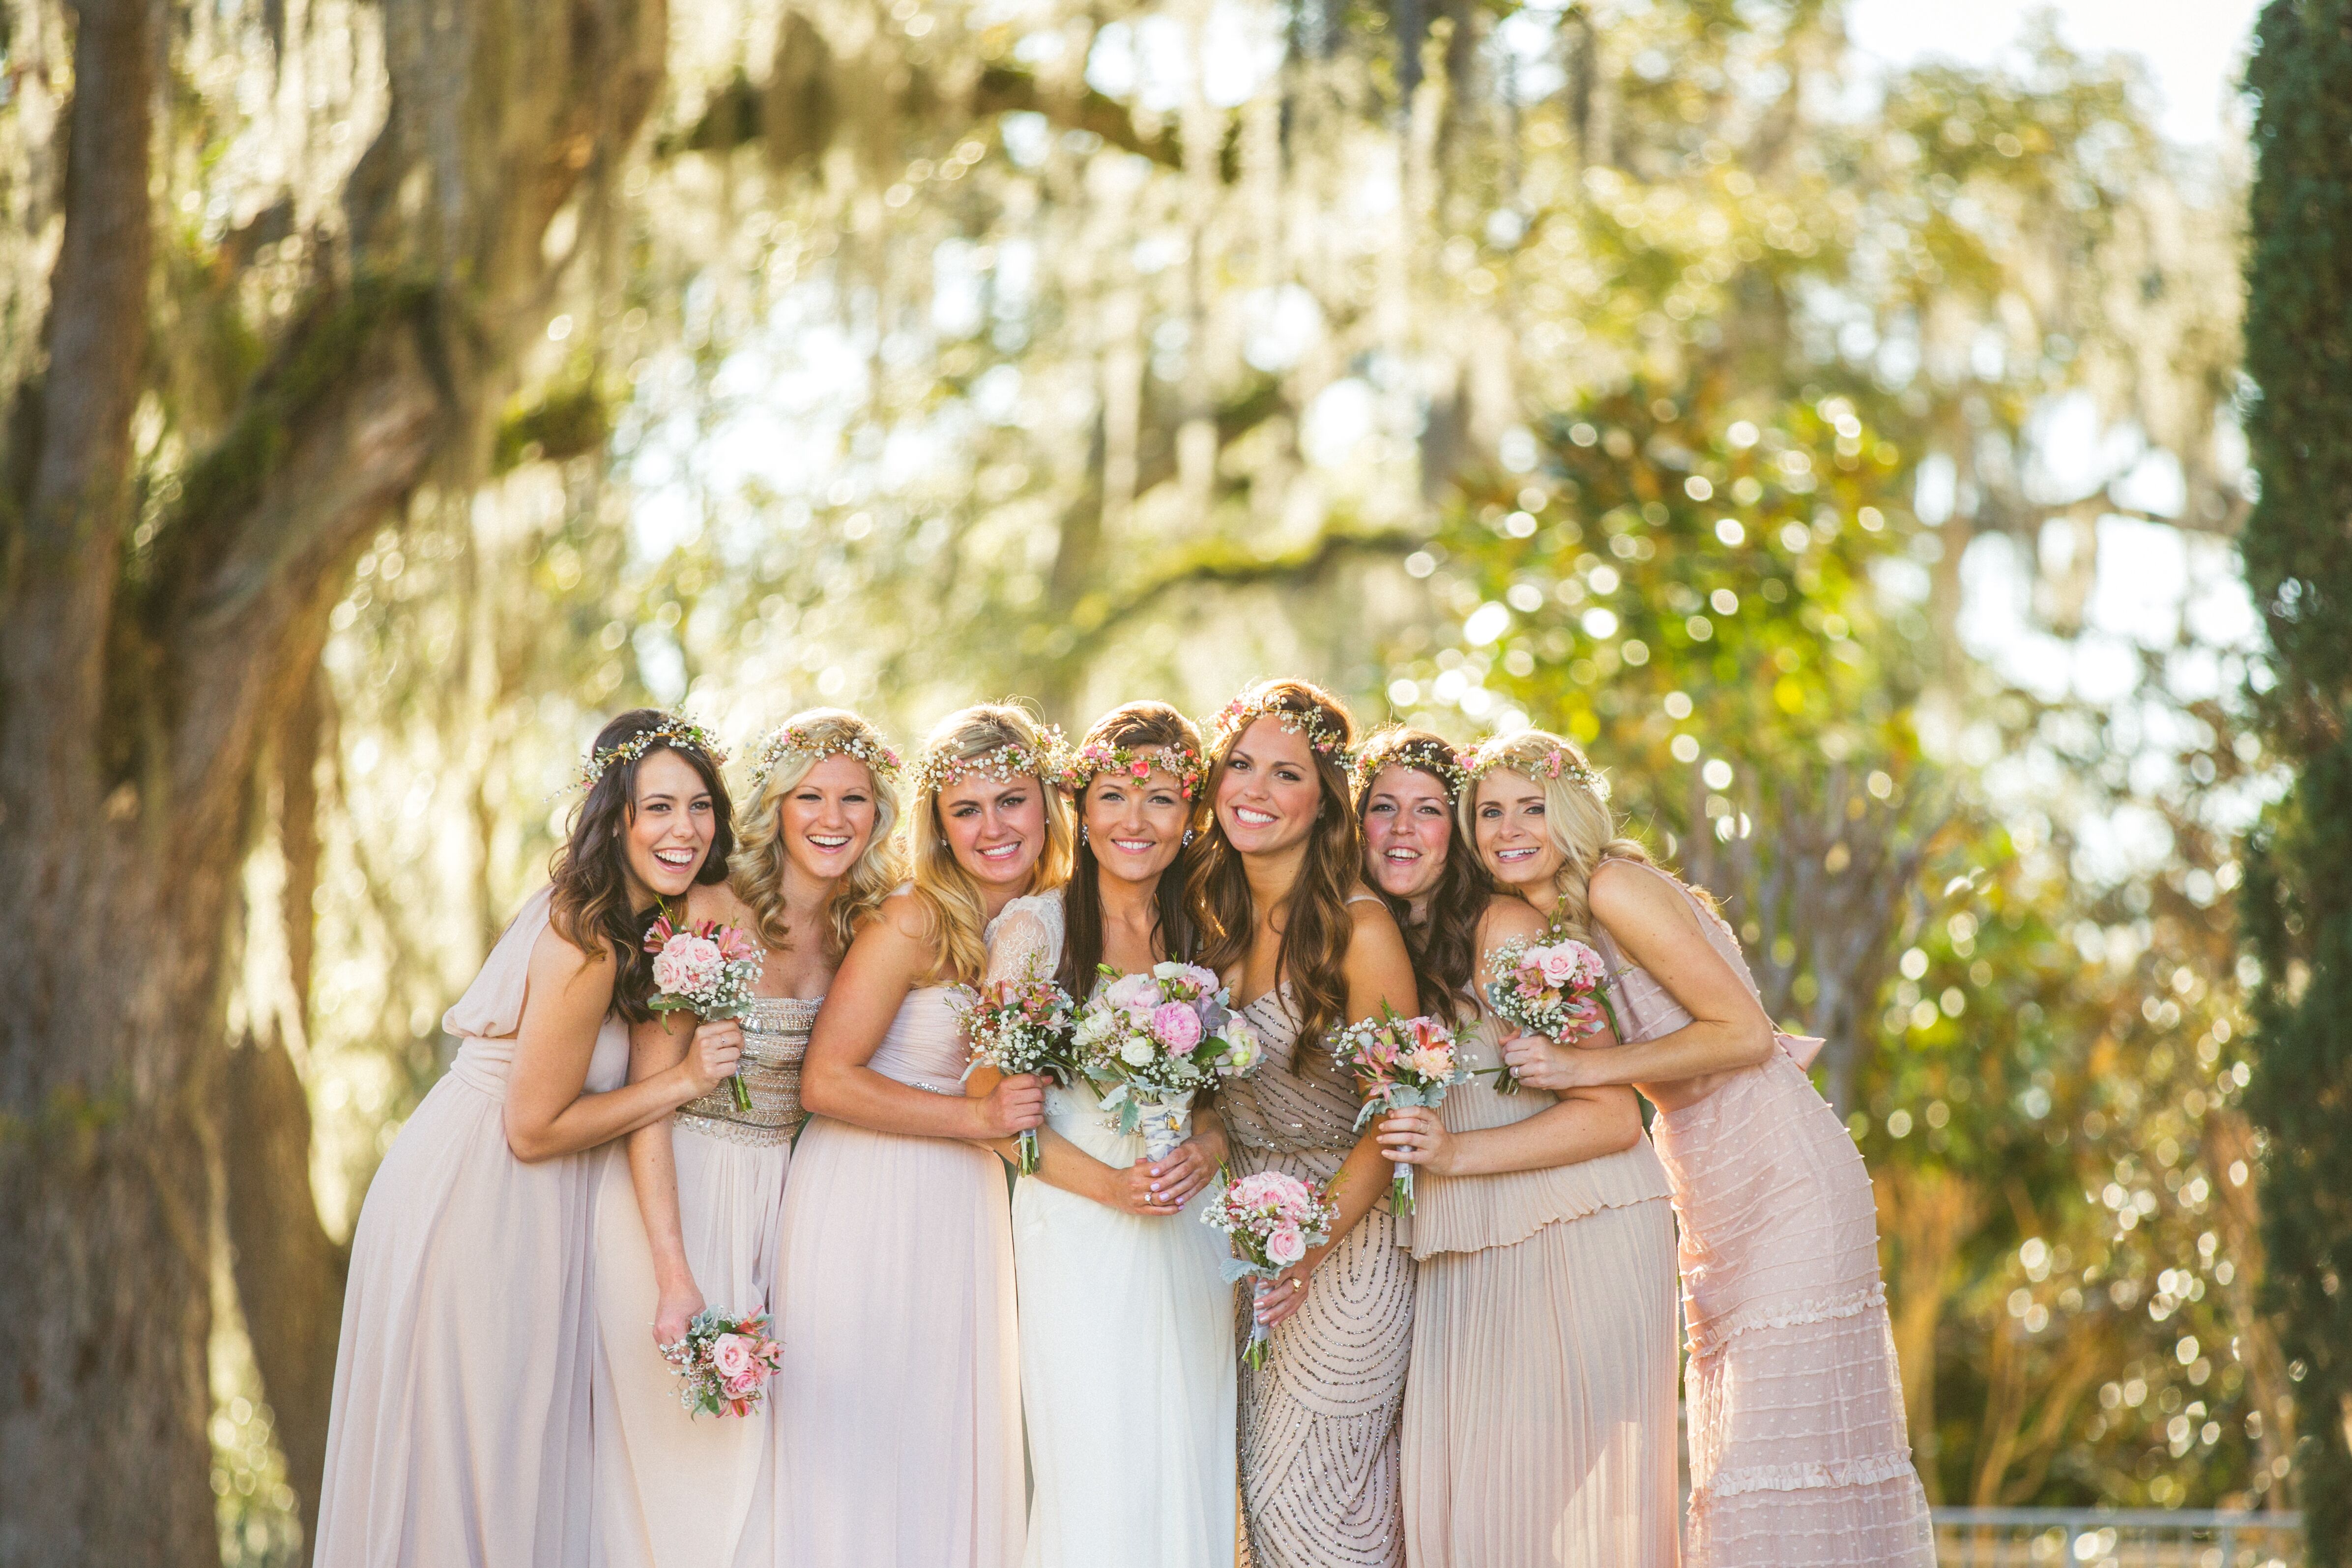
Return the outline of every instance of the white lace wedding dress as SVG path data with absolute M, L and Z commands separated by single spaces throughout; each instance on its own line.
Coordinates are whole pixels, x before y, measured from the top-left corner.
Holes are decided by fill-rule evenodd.
M 1207 1191 L 1178 1215 L 1144 1217 L 1112 1209 L 1032 1177 L 1020 1181 L 1013 1203 L 1023 1401 L 1034 1478 L 1025 1568 L 1230 1568 L 1235 1551 L 1235 1356 L 1233 1289 L 1221 1279 L 1225 1237 L 1200 1222 Z M 1063 900 L 1057 892 L 1015 900 L 989 928 L 990 978 L 1051 973 L 1060 960 L 1064 931 Z M 1062 1138 L 1110 1166 L 1126 1169 L 1143 1154 L 1143 1138 L 1106 1127 L 1095 1092 L 1085 1084 L 1048 1090 L 1047 1122 Z

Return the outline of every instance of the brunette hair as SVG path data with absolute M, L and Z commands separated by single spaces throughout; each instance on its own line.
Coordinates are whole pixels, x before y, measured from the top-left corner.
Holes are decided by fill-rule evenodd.
M 680 721 L 657 710 L 639 709 L 616 716 L 598 732 L 591 756 L 603 756 L 622 749 L 649 731 L 667 731 L 664 737 L 607 762 L 570 816 L 566 840 L 551 860 L 550 925 L 560 936 L 593 957 L 609 953 L 616 962 L 612 1008 L 633 1024 L 652 1019 L 652 960 L 644 948 L 644 912 L 630 904 L 625 838 L 635 814 L 635 781 L 645 759 L 661 752 L 673 752 L 694 769 L 711 795 L 714 817 L 713 841 L 694 879 L 701 885 L 724 882 L 735 844 L 730 798 L 719 772 L 719 761 L 702 746 L 678 733 Z
M 940 778 L 955 764 L 977 763 L 1005 748 L 1018 748 L 1044 764 L 1033 776 L 1041 793 L 1045 841 L 1034 868 L 1029 892 L 1044 892 L 1062 884 L 1069 875 L 1075 832 L 1070 806 L 1056 784 L 1057 758 L 1045 731 L 1029 712 L 1011 703 L 973 705 L 948 715 L 925 741 L 913 798 L 905 819 L 912 862 L 912 895 L 929 918 L 940 957 L 934 977 L 948 984 L 977 984 L 986 973 L 985 907 L 980 888 L 950 849 L 939 811 Z
M 1386 902 L 1405 938 L 1423 1012 L 1443 1017 L 1455 1017 L 1465 998 L 1475 1005 L 1479 1002 L 1474 982 L 1481 957 L 1475 947 L 1477 928 L 1495 889 L 1463 827 L 1458 809 L 1463 773 L 1451 745 L 1431 731 L 1391 724 L 1374 732 L 1359 751 L 1354 773 L 1356 814 L 1360 825 L 1366 819 L 1373 784 L 1381 770 L 1398 766 L 1424 773 L 1443 788 L 1449 809 L 1444 867 L 1428 900 L 1428 919 L 1420 924 L 1412 921 L 1410 900 L 1388 893 L 1368 869 L 1367 885 Z
M 889 755 L 880 731 L 865 718 L 843 709 L 821 708 L 793 715 L 782 731 L 802 743 L 778 752 L 746 811 L 738 849 L 729 864 L 734 890 L 752 913 L 761 941 L 772 951 L 790 948 L 782 890 L 787 854 L 781 829 L 781 804 L 825 756 L 841 755 L 867 768 L 876 806 L 875 823 L 867 847 L 842 877 L 826 908 L 825 953 L 837 963 L 861 926 L 872 918 L 901 879 L 901 850 L 894 834 L 900 808 L 893 773 L 849 748 L 862 745 L 868 754 Z
M 1065 892 L 1066 937 L 1056 979 L 1067 994 L 1082 1003 L 1093 989 L 1103 951 L 1103 903 L 1099 885 L 1099 863 L 1083 832 L 1076 846 L 1073 872 Z M 1197 726 L 1177 710 L 1162 701 L 1142 700 L 1124 704 L 1100 718 L 1082 739 L 1081 749 L 1097 744 L 1133 752 L 1153 747 L 1184 749 L 1198 756 L 1203 747 Z M 1171 959 L 1185 959 L 1192 949 L 1192 922 L 1185 908 L 1185 888 L 1192 851 L 1186 847 L 1159 878 L 1154 899 L 1154 932 L 1160 950 Z M 1075 792 L 1076 813 L 1082 821 L 1085 799 L 1095 780 L 1088 777 Z M 1188 802 L 1187 827 L 1198 814 L 1197 803 Z
M 1553 921 L 1569 936 L 1588 942 L 1592 940 L 1588 883 L 1603 859 L 1619 858 L 1655 864 L 1640 841 L 1621 836 L 1604 788 L 1580 748 L 1571 740 L 1542 731 L 1528 730 L 1483 742 L 1466 760 L 1471 780 L 1461 792 L 1456 826 L 1475 845 L 1478 782 L 1493 771 L 1515 772 L 1543 789 L 1545 834 L 1562 858 L 1552 881 L 1559 906 Z
M 1200 934 L 1200 963 L 1220 970 L 1245 956 L 1252 942 L 1255 912 L 1241 855 L 1229 841 L 1213 806 L 1234 744 L 1258 717 L 1268 718 L 1306 736 L 1319 787 L 1319 805 L 1297 880 L 1284 901 L 1286 917 L 1277 956 L 1276 983 L 1292 984 L 1292 1010 L 1303 1038 L 1318 1037 L 1346 1020 L 1348 990 L 1344 968 L 1354 929 L 1347 906 L 1349 889 L 1361 878 L 1360 826 L 1350 805 L 1346 751 L 1354 742 L 1356 722 L 1339 698 L 1304 679 L 1282 679 L 1254 684 L 1226 710 L 1234 721 L 1219 723 L 1208 759 L 1207 816 L 1188 889 L 1188 908 Z

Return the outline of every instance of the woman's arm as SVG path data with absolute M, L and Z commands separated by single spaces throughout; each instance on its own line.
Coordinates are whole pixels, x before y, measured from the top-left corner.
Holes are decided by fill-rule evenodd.
M 595 1040 L 609 1009 L 614 966 L 609 956 L 586 954 L 551 930 L 541 933 L 531 952 L 526 996 L 503 1106 L 503 1124 L 509 1148 L 520 1161 L 532 1163 L 587 1149 L 655 1122 L 709 1090 L 734 1071 L 741 1046 L 740 1031 L 733 1023 L 703 1025 L 686 1058 L 661 1073 L 609 1092 L 583 1093 Z
M 802 1105 L 810 1112 L 880 1131 L 979 1142 L 1012 1136 L 1043 1121 L 1043 1092 L 1033 1077 L 1005 1080 L 985 1099 L 920 1090 L 876 1072 L 868 1065 L 907 995 L 935 967 L 935 956 L 911 899 L 900 894 L 885 902 L 883 912 L 854 942 L 832 984 L 803 1058 Z
M 667 1345 L 684 1337 L 688 1322 L 707 1305 L 695 1280 L 684 1247 L 671 1121 L 664 1118 L 629 1134 L 627 1151 L 634 1191 L 646 1231 L 657 1288 L 657 1301 L 652 1333 L 656 1345 Z M 675 1013 L 631 1028 L 631 1080 L 643 1081 L 670 1068 L 686 1057 L 692 1034 Z

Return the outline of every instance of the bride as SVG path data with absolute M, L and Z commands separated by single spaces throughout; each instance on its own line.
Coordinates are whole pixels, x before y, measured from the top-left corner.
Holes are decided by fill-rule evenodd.
M 1049 1090 L 1036 1176 L 1019 1183 L 1013 1206 L 1022 1391 L 1034 1480 L 1024 1568 L 1201 1568 L 1233 1563 L 1235 1536 L 1235 1363 L 1232 1289 L 1222 1281 L 1223 1237 L 1199 1221 L 1203 1194 L 1225 1151 L 1213 1113 L 1196 1112 L 1196 1134 L 1155 1165 L 1144 1157 L 1143 1137 L 1106 1127 L 1096 1094 L 1083 1083 Z M 989 979 L 1049 974 L 1080 1002 L 1095 991 L 1098 963 L 1129 974 L 1191 952 L 1181 865 L 1202 769 L 1198 731 L 1171 707 L 1139 701 L 1111 711 L 1090 730 L 1071 772 L 1082 823 L 1074 874 L 1066 888 L 1011 902 L 990 932 Z M 998 1075 L 975 1068 L 967 1092 L 986 1095 Z

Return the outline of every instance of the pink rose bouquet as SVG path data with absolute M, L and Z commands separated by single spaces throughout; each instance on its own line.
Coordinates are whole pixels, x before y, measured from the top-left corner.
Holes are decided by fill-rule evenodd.
M 684 1384 L 679 1399 L 690 1415 L 749 1415 L 764 1394 L 763 1384 L 781 1366 L 782 1346 L 764 1333 L 769 1318 L 761 1312 L 737 1318 L 708 1307 L 690 1320 L 684 1338 L 662 1348 L 660 1352 Z
M 658 992 L 648 1004 L 656 1012 L 688 1011 L 705 1021 L 736 1018 L 747 1013 L 764 964 L 764 952 L 747 931 L 709 920 L 679 929 L 666 915 L 656 919 L 646 936 L 644 950 L 654 958 L 654 980 Z M 730 1094 L 739 1111 L 751 1110 L 751 1096 L 740 1071 L 730 1079 Z
M 1280 1170 L 1267 1170 L 1235 1180 L 1220 1191 L 1202 1215 L 1203 1223 L 1228 1235 L 1232 1255 L 1222 1267 L 1227 1282 L 1252 1278 L 1255 1294 L 1329 1237 L 1338 1211 L 1326 1194 Z M 1254 1321 L 1253 1332 L 1242 1357 L 1252 1367 L 1264 1365 L 1268 1330 Z
M 1146 973 L 1124 975 L 1108 965 L 1100 966 L 1105 982 L 1079 1013 L 1074 1043 L 1082 1069 L 1101 1093 L 1105 1114 L 1122 1133 L 1142 1131 L 1150 1158 L 1162 1158 L 1188 1135 L 1190 1109 L 1195 1093 L 1254 1070 L 1264 1055 L 1256 1032 L 1228 1005 L 1227 993 L 1213 971 L 1187 963 L 1163 961 Z
M 1330 1047 L 1338 1062 L 1355 1070 L 1367 1097 L 1355 1123 L 1360 1129 L 1374 1118 L 1405 1107 L 1438 1107 L 1452 1087 L 1469 1079 L 1469 1070 L 1458 1062 L 1455 1037 L 1447 1025 L 1431 1016 L 1402 1016 L 1384 1005 L 1381 1018 L 1349 1025 L 1333 1035 Z M 1413 1208 L 1413 1169 L 1410 1163 L 1393 1163 L 1392 1211 L 1402 1216 Z
M 1502 944 L 1487 955 L 1487 968 L 1499 977 L 1486 987 L 1489 1005 L 1496 1016 L 1523 1032 L 1542 1035 L 1564 1045 L 1597 1030 L 1606 1022 L 1613 1030 L 1617 1023 L 1607 995 L 1607 967 L 1598 951 L 1571 938 L 1538 945 L 1520 937 Z M 1489 1069 L 1497 1075 L 1496 1091 L 1512 1094 L 1520 1086 L 1507 1065 Z
M 1072 1005 L 1068 996 L 1056 984 L 1035 974 L 1024 978 L 1003 978 L 978 988 L 961 987 L 952 1004 L 964 1024 L 972 1046 L 971 1068 L 985 1064 L 1006 1075 L 1040 1074 L 1066 1085 L 1078 1068 L 1071 1046 Z M 1037 1170 L 1039 1144 L 1034 1130 L 1019 1133 L 1015 1166 L 1024 1176 Z

